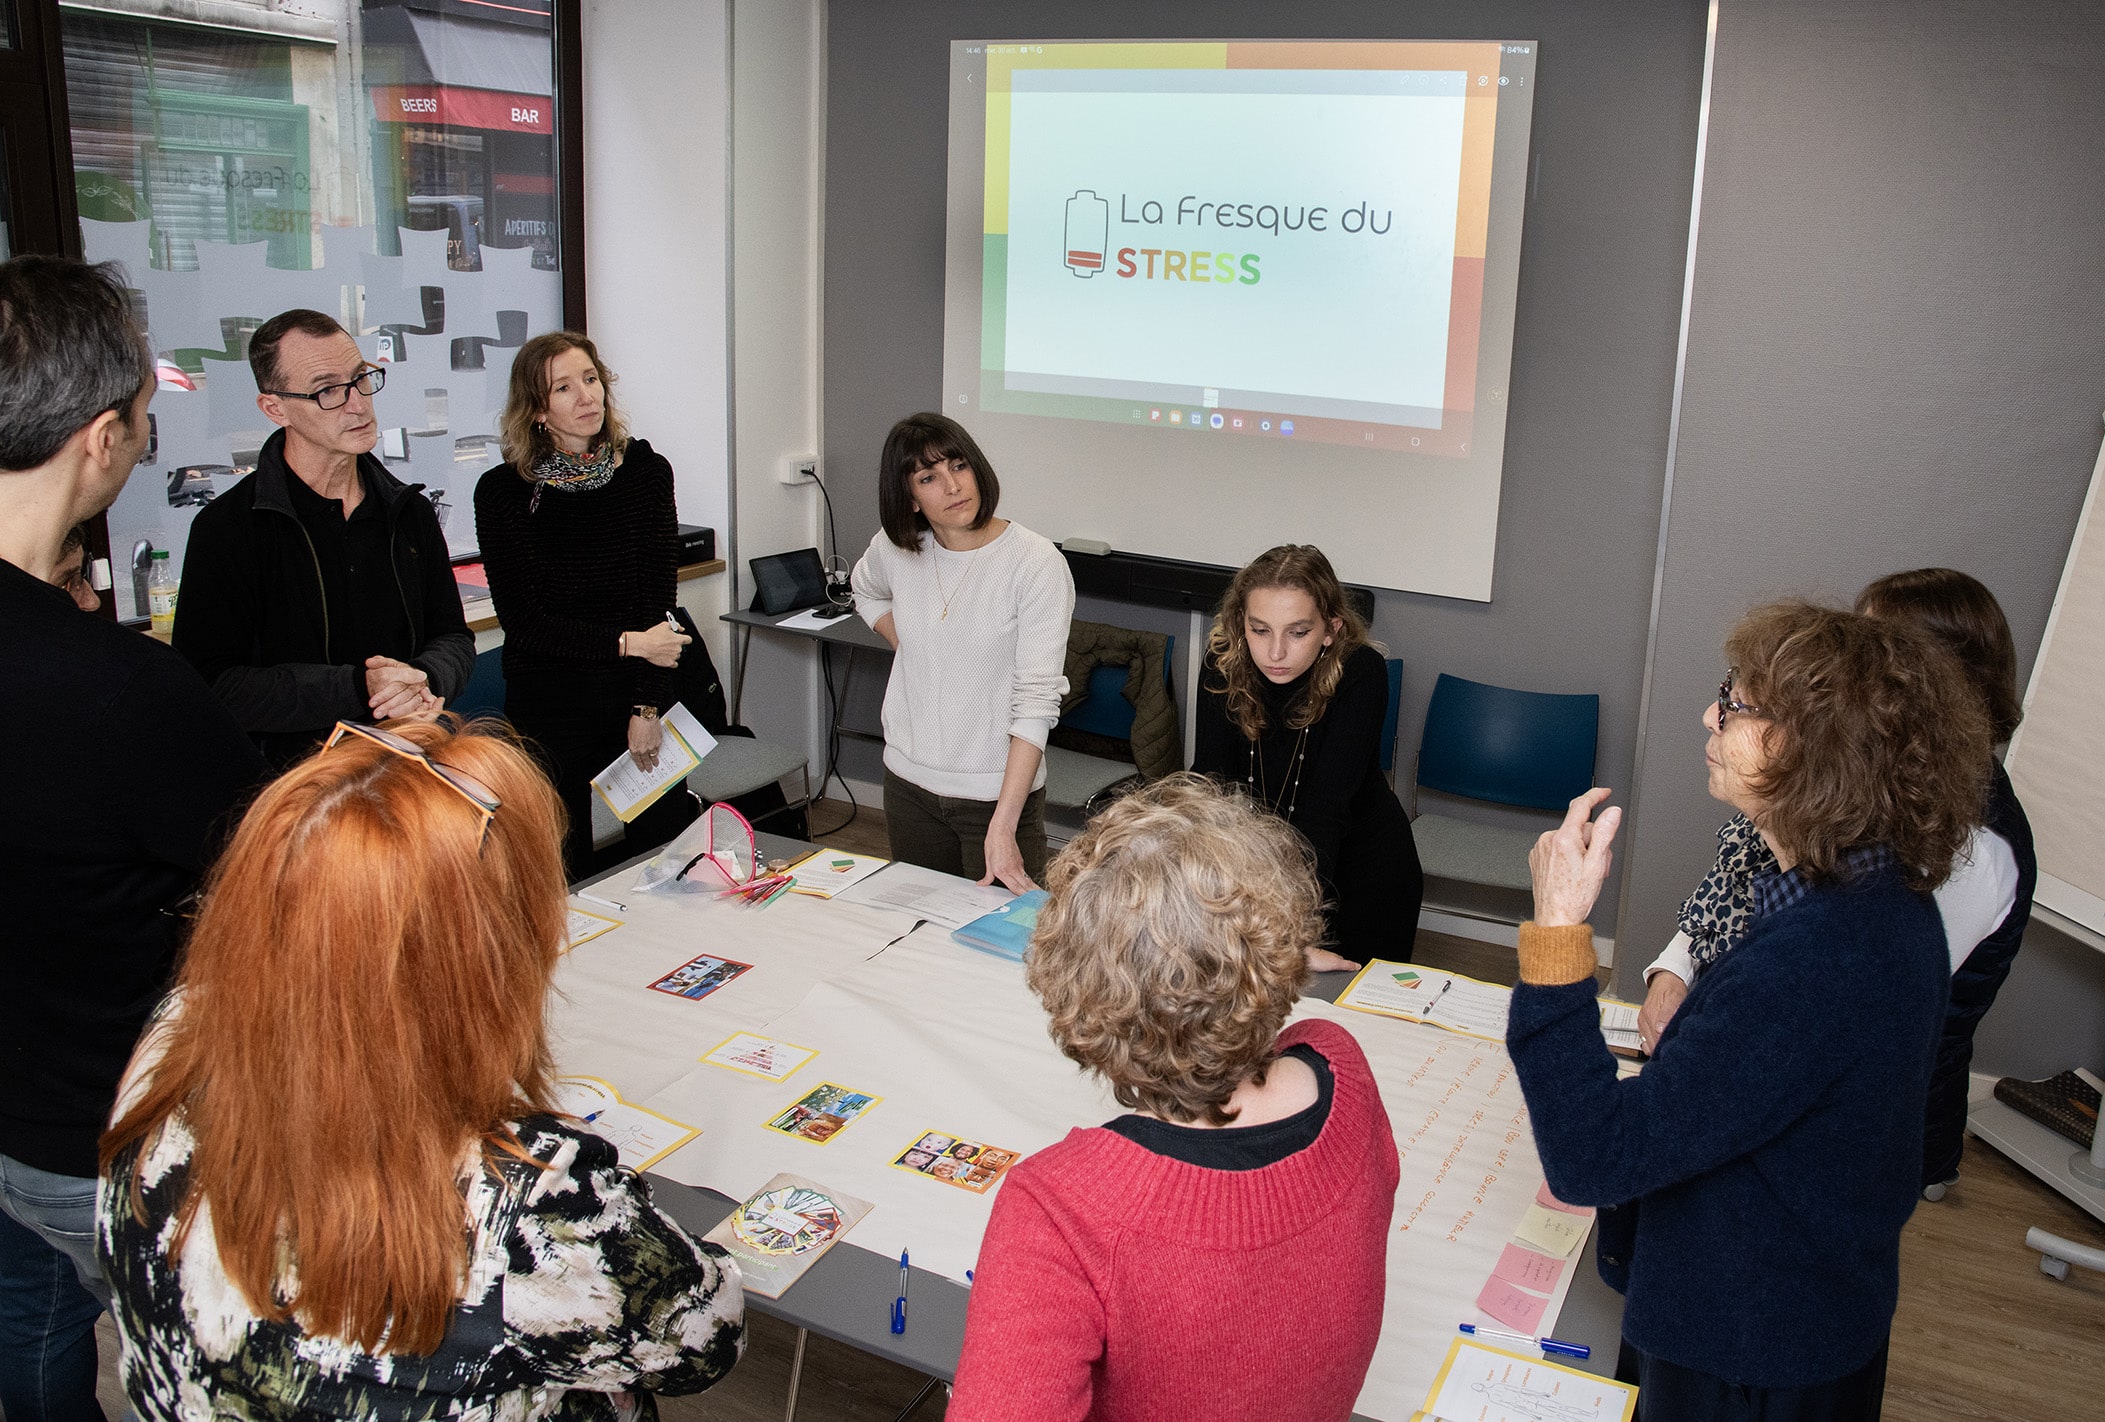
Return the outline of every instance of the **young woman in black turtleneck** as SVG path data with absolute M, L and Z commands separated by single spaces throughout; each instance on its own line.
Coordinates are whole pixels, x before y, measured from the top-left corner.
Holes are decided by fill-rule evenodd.
M 1424 883 L 1409 820 L 1380 767 L 1380 741 L 1388 694 L 1385 663 L 1323 553 L 1312 545 L 1282 545 L 1261 555 L 1238 574 L 1225 594 L 1208 638 L 1208 663 L 1200 685 L 1193 770 L 1245 788 L 1294 826 L 1313 847 L 1324 893 L 1327 936 L 1336 953 L 1320 950 L 1310 956 L 1318 971 L 1356 965 L 1369 957 L 1410 960 Z

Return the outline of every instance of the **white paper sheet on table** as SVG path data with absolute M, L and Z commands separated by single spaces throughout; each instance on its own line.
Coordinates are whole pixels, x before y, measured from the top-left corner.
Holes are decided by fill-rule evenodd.
M 983 1197 L 890 1166 L 917 1134 L 934 1128 L 1030 1153 L 1122 1113 L 1107 1091 L 1059 1055 L 1019 966 L 955 945 L 946 927 L 926 926 L 885 948 L 922 909 L 867 901 L 898 864 L 833 901 L 792 897 L 749 911 L 701 897 L 609 896 L 631 902 L 630 925 L 569 955 L 559 971 L 558 1061 L 619 1083 L 628 1098 L 703 1131 L 655 1168 L 673 1179 L 743 1198 L 779 1170 L 808 1174 L 877 1205 L 851 1242 L 884 1255 L 910 1247 L 916 1263 L 958 1279 L 974 1262 L 998 1187 Z M 1357 1410 L 1368 1417 L 1401 1422 L 1421 1403 L 1459 1322 L 1477 1319 L 1476 1299 L 1543 1180 L 1516 1078 L 1504 1045 L 1304 999 L 1294 1015 L 1339 1021 L 1366 1050 L 1392 1121 L 1401 1167 L 1381 1339 Z M 764 1124 L 820 1078 L 885 1098 L 822 1147 L 766 1130 Z M 781 1083 L 729 1072 L 696 1059 L 739 1029 L 816 1048 L 822 1060 Z M 699 1003 L 649 993 L 643 985 L 698 951 L 756 964 L 755 969 Z M 1573 1258 L 1543 1316 L 1550 1332 L 1580 1261 Z M 973 886 L 932 874 L 953 890 Z
M 846 625 L 848 619 L 856 615 L 851 611 L 843 613 L 833 611 L 830 604 L 821 605 L 801 611 L 774 624 L 775 628 L 787 630 L 824 630 L 839 625 Z
M 896 860 L 881 871 L 843 891 L 838 897 L 900 912 L 953 930 L 1006 905 L 1014 896 L 1000 885 L 980 886 L 973 882 Z
M 638 1171 L 647 1169 L 696 1136 L 695 1128 L 622 1099 L 611 1083 L 592 1077 L 562 1077 L 556 1083 L 557 1107 L 580 1118 L 585 1127 L 616 1146 L 621 1164 Z
M 564 956 L 555 973 L 556 1002 L 551 1017 L 556 1058 L 565 1072 L 595 1075 L 616 1083 L 628 1100 L 641 1101 L 698 1066 L 697 1057 L 736 1031 L 763 1031 L 767 1022 L 794 1007 L 814 983 L 854 968 L 903 930 L 898 914 L 859 905 L 786 894 L 765 907 L 750 907 L 703 894 L 656 895 L 631 892 L 624 876 L 592 886 L 597 893 L 628 905 L 623 929 L 582 945 Z M 697 1002 L 649 990 L 648 985 L 702 952 L 753 965 L 722 988 Z M 823 1050 L 828 1044 L 772 1032 Z

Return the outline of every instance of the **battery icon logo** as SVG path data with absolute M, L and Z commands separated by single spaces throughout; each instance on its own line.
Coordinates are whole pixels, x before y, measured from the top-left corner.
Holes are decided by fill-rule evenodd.
M 1065 203 L 1064 264 L 1074 275 L 1084 278 L 1092 277 L 1103 269 L 1108 230 L 1108 203 L 1090 190 L 1079 190 Z

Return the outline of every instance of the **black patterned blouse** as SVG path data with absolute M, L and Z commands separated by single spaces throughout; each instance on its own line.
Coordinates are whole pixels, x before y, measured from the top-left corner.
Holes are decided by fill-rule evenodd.
M 474 1422 L 656 1418 L 655 1393 L 697 1393 L 725 1375 L 744 1351 L 743 1298 L 738 1268 L 718 1247 L 694 1240 L 651 1202 L 645 1181 L 619 1163 L 615 1147 L 572 1122 L 535 1114 L 513 1124 L 519 1140 L 548 1170 L 501 1157 L 495 1175 L 483 1167 L 479 1145 L 463 1163 L 464 1197 L 473 1226 L 468 1287 L 438 1350 L 430 1356 L 380 1354 L 257 1317 L 221 1269 L 208 1205 L 199 1210 L 180 1260 L 165 1253 L 195 1142 L 179 1117 L 151 1142 L 140 1179 L 147 1221 L 134 1218 L 128 1190 L 139 1146 L 122 1154 L 102 1178 L 98 1215 L 99 1253 L 113 1289 L 125 1391 L 142 1418 L 269 1422 L 291 1418 L 470 1419 Z

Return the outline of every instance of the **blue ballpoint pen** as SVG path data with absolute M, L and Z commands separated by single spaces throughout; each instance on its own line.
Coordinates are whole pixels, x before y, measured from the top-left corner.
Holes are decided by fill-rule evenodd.
M 1570 1343 L 1547 1337 L 1535 1337 L 1517 1332 L 1483 1325 L 1464 1323 L 1459 1325 L 1460 1331 L 1468 1335 L 1516 1343 L 1537 1348 L 1546 1353 L 1583 1359 L 1591 1357 L 1588 1345 Z
M 902 1249 L 900 1260 L 900 1290 L 892 1309 L 890 1326 L 892 1334 L 903 1334 L 906 1327 L 908 1300 L 909 1259 L 907 1250 Z

